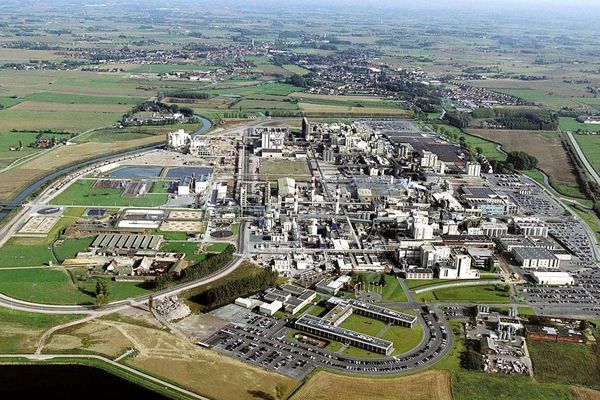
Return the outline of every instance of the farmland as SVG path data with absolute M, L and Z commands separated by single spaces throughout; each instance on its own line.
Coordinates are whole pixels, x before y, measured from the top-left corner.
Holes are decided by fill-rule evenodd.
M 531 340 L 528 345 L 537 379 L 542 382 L 552 382 L 570 385 L 580 385 L 595 389 L 600 389 L 599 379 L 600 375 L 600 366 L 595 344 L 590 345 L 571 343 L 556 343 Z M 559 364 L 554 361 L 558 359 L 562 360 Z
M 79 180 L 74 183 L 66 190 L 52 200 L 52 204 L 63 205 L 82 205 L 105 206 L 156 206 L 164 204 L 168 196 L 164 193 L 148 193 L 142 197 L 127 198 L 122 196 L 124 188 L 97 188 L 93 187 L 95 180 Z
M 355 400 L 367 398 L 390 399 L 408 398 L 418 400 L 434 399 L 443 400 L 453 400 L 451 381 L 448 373 L 440 371 L 430 371 L 405 377 L 383 378 L 371 378 L 339 375 L 324 371 L 319 371 L 293 396 L 291 400 L 321 400 Z
M 574 135 L 575 138 L 581 149 L 592 166 L 597 172 L 600 171 L 600 136 L 592 135 Z
M 553 179 L 560 182 L 571 183 L 577 181 L 566 152 L 562 146 L 558 133 L 554 132 L 522 131 L 500 130 L 490 130 L 470 129 L 467 132 L 473 135 L 489 140 L 500 143 L 506 152 L 517 151 L 523 151 L 536 157 L 539 161 L 539 168 L 545 172 Z

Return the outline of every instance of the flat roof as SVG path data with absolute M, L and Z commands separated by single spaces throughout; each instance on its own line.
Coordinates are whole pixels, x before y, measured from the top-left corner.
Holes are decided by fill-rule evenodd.
M 319 330 L 339 337 L 343 339 L 351 340 L 363 343 L 386 350 L 393 346 L 392 342 L 343 328 L 333 326 L 324 319 L 310 315 L 304 315 L 296 321 L 296 326 L 304 326 L 313 329 Z

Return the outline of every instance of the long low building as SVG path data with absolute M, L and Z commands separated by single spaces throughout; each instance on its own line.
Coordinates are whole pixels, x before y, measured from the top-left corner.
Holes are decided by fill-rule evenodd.
M 560 271 L 535 271 L 531 273 L 531 274 L 536 283 L 542 285 L 574 285 L 574 279 L 569 273 Z
M 321 318 L 309 315 L 304 315 L 295 322 L 295 328 L 305 332 L 360 348 L 373 352 L 389 355 L 394 351 L 393 343 L 389 341 L 377 338 L 339 327 L 333 325 Z
M 558 269 L 560 261 L 551 251 L 545 248 L 514 247 L 511 252 L 517 262 L 525 269 Z
M 336 297 L 331 297 L 327 302 L 335 306 L 342 306 L 347 305 L 351 306 L 354 313 L 378 320 L 397 325 L 413 328 L 417 321 L 416 316 L 411 315 L 373 304 L 367 303 L 352 299 L 344 299 Z

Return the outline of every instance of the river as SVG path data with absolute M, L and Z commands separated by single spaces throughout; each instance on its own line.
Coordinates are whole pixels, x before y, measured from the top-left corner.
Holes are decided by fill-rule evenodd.
M 38 190 L 42 186 L 68 173 L 93 164 L 119 156 L 125 156 L 145 151 L 149 149 L 161 147 L 163 145 L 151 145 L 145 147 L 127 151 L 120 152 L 116 152 L 112 154 L 95 158 L 72 165 L 64 167 L 41 178 L 31 184 L 15 196 L 0 212 L 0 221 L 4 219 L 12 210 L 20 206 L 27 198 Z M 199 115 L 195 116 L 204 124 L 191 135 L 195 136 L 205 133 L 213 127 L 211 121 Z

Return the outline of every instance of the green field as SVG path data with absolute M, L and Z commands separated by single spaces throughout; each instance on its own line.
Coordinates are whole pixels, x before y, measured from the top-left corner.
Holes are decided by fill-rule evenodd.
M 479 285 L 475 286 L 471 286 L 448 288 L 430 291 L 416 294 L 416 298 L 423 301 L 458 302 L 487 303 L 506 303 L 510 302 L 510 292 L 506 292 L 502 289 L 496 289 L 494 285 Z
M 377 336 L 387 325 L 382 321 L 377 320 L 369 318 L 356 314 L 351 314 L 340 326 L 340 327 L 355 331 L 369 335 L 373 336 Z
M 568 386 L 553 384 L 542 384 L 532 381 L 530 377 L 518 375 L 487 374 L 482 372 L 466 371 L 460 371 L 453 374 L 453 394 L 455 400 L 521 399 L 534 400 L 575 400 L 576 398 L 570 390 Z
M 39 240 L 30 241 L 22 238 L 11 238 L 0 249 L 0 268 L 17 267 L 43 266 L 49 264 L 49 262 L 56 263 L 57 261 L 52 253 L 50 244 Z
M 37 269 L 5 270 L 0 269 L 0 292 L 8 296 L 23 300 L 48 304 L 93 304 L 95 300 L 94 293 L 96 281 L 91 279 L 74 284 L 68 273 L 61 269 L 48 269 L 41 268 Z M 109 296 L 110 302 L 150 293 L 142 284 L 126 282 L 116 282 L 108 279 Z
M 120 104 L 131 105 L 143 102 L 146 99 L 142 97 L 116 96 L 92 95 L 85 95 L 69 93 L 47 92 L 37 92 L 25 97 L 26 100 L 41 102 L 73 104 Z
M 528 347 L 532 360 L 536 377 L 540 382 L 553 383 L 561 383 L 567 385 L 577 384 L 595 389 L 600 389 L 600 367 L 598 356 L 594 351 L 596 345 L 591 345 L 568 343 L 558 343 L 530 340 L 528 343 Z M 560 359 L 560 363 L 555 361 Z
M 292 73 L 302 76 L 306 75 L 310 73 L 310 71 L 297 65 L 291 64 L 286 64 L 282 67 L 286 70 Z
M 7 132 L 0 134 L 0 168 L 7 166 L 14 161 L 18 159 L 41 151 L 43 149 L 38 149 L 27 147 L 31 144 L 34 143 L 37 133 L 29 132 Z M 18 151 L 11 151 L 10 148 L 19 146 L 20 141 L 23 147 Z
M 596 172 L 600 172 L 600 136 L 594 135 L 574 135 L 575 138 L 581 149 L 592 166 Z
M 398 280 L 394 275 L 390 275 L 386 274 L 385 276 L 386 286 L 383 287 L 382 294 L 382 298 L 386 300 L 398 302 L 407 302 L 407 297 Z M 373 282 L 379 285 L 379 274 L 370 274 L 367 278 L 369 282 Z
M 95 237 L 94 236 L 90 237 L 73 239 L 65 239 L 62 243 L 54 245 L 54 252 L 59 263 L 67 259 L 74 258 L 77 254 L 77 253 L 85 251 L 89 247 L 93 241 Z
M 423 338 L 423 328 L 418 322 L 413 329 L 399 326 L 393 326 L 381 336 L 382 339 L 392 341 L 394 344 L 394 349 L 393 356 L 403 354 L 417 347 Z
M 225 250 L 225 248 L 230 244 L 228 243 L 213 243 L 206 245 L 205 250 L 209 252 L 217 252 L 219 253 Z
M 161 244 L 160 249 L 162 251 L 170 252 L 183 253 L 186 255 L 185 259 L 190 261 L 194 263 L 197 263 L 205 259 L 206 259 L 206 255 L 202 253 L 198 254 L 197 251 L 198 247 L 198 243 L 190 242 L 165 242 Z
M 95 180 L 78 180 L 67 189 L 51 201 L 51 204 L 60 205 L 74 205 L 97 206 L 129 206 L 152 207 L 163 205 L 167 200 L 167 194 L 156 194 L 148 193 L 143 197 L 134 197 L 130 198 L 122 197 L 123 188 L 93 188 Z
M 592 132 L 600 132 L 600 124 L 587 124 L 578 122 L 575 118 L 563 117 L 559 117 L 559 126 L 561 130 L 576 132 L 576 131 L 580 130 Z

